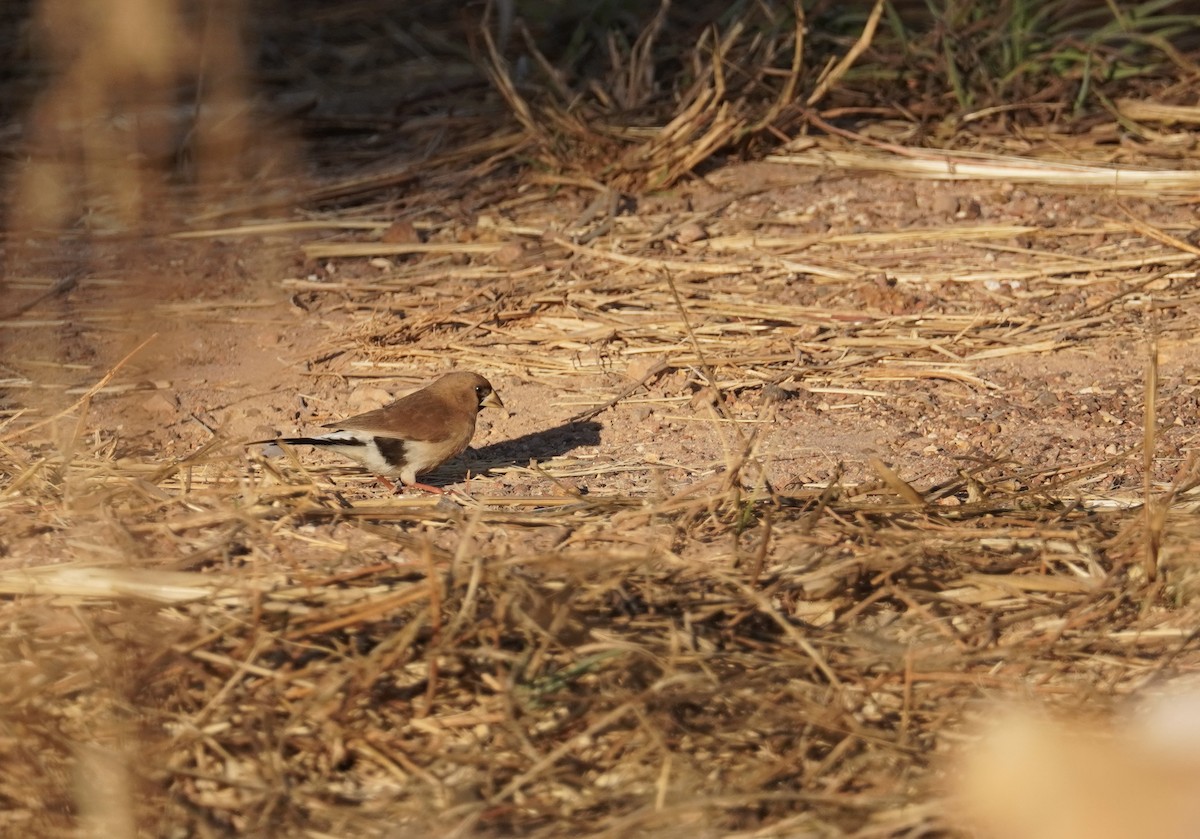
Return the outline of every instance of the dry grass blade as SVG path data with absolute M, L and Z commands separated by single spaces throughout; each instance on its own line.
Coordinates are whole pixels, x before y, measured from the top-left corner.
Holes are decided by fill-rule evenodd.
M 1167 506 L 1158 502 L 1153 490 L 1152 479 L 1154 460 L 1157 448 L 1158 430 L 1159 351 L 1157 337 L 1153 335 L 1149 343 L 1144 388 L 1143 449 L 1144 492 L 1143 496 L 1145 539 L 1143 569 L 1148 580 L 1153 581 L 1157 579 L 1160 552 Z
M 1121 114 L 1131 120 L 1139 122 L 1156 122 L 1194 124 L 1200 123 L 1200 108 L 1188 105 L 1178 105 L 1135 99 L 1117 99 L 1114 104 Z
M 112 367 L 96 384 L 92 386 L 77 400 L 73 404 L 54 415 L 19 428 L 0 437 L 0 445 L 10 443 L 57 421 L 86 406 L 91 398 L 108 384 L 126 364 L 155 339 L 158 335 L 151 335 L 134 348 Z M 80 413 L 79 422 L 82 422 L 86 414 L 86 409 Z
M 924 506 L 925 500 L 922 495 L 906 482 L 892 469 L 877 458 L 871 458 L 870 464 L 875 473 L 884 481 L 887 486 L 906 502 L 918 506 Z
M 1126 703 L 1181 682 L 1200 666 L 1200 449 L 1195 359 L 1200 323 L 1191 201 L 1197 173 L 1182 168 L 1192 141 L 1095 112 L 1067 124 L 1072 97 L 1108 97 L 1124 72 L 1165 72 L 1142 58 L 1163 10 L 1100 9 L 1115 26 L 1065 50 L 1052 74 L 1039 51 L 987 90 L 971 87 L 1017 39 L 983 4 L 916 4 L 931 26 L 912 34 L 911 4 L 602 4 L 495 4 L 497 28 L 479 35 L 471 11 L 370 1 L 287 7 L 287 36 L 263 44 L 273 74 L 301 77 L 318 92 L 302 125 L 319 182 L 282 203 L 240 180 L 234 193 L 275 209 L 245 223 L 103 236 L 104 195 L 29 260 L 9 252 L 5 290 L 40 303 L 0 323 L 0 638 L 0 762 L 0 835 L 574 837 L 967 836 L 937 783 L 968 771 L 940 756 L 983 752 L 969 725 L 983 697 L 1026 696 L 1071 716 L 1142 717 Z M 453 367 L 479 370 L 498 386 L 507 411 L 481 413 L 472 449 L 425 477 L 445 495 L 391 495 L 360 469 L 317 451 L 268 459 L 236 442 L 302 432 L 383 403 Z M 1117 731 L 1078 766 L 1020 760 L 1010 779 L 1035 778 L 1057 838 L 1069 791 L 1083 789 L 1104 825 L 1159 823 L 1109 819 L 1106 807 L 1150 777 L 1139 804 L 1170 812 L 1194 787 L 1175 721 L 1166 753 L 1130 748 Z M 734 162 L 803 129 L 829 135 L 795 151 L 806 168 Z M 1154 195 L 1114 219 L 1111 186 Z M 222 218 L 236 208 L 187 196 L 194 218 Z M 1066 44 L 1053 4 L 1037 12 L 1047 41 Z M 60 263 L 88 263 L 65 295 Z M 1027 815 L 1014 785 L 997 810 Z M 997 183 L 919 183 L 900 163 L 923 176 Z M 1177 48 L 1169 66 L 1189 73 L 1194 59 Z M 125 352 L 152 330 L 163 335 L 151 348 Z M 1144 74 L 1123 95 L 1149 97 Z
M 1200 256 L 1200 247 L 1180 239 L 1154 227 L 1136 218 L 1127 208 L 1121 207 L 1123 214 L 1128 218 L 1133 229 L 1149 238 L 1184 252 Z
M 570 91 L 529 36 L 524 39 L 555 97 L 544 97 L 535 105 L 522 95 L 486 30 L 482 35 L 488 54 L 488 71 L 497 90 L 546 166 L 622 191 L 671 186 L 721 149 L 741 143 L 766 130 L 778 130 L 773 123 L 790 107 L 803 74 L 804 42 L 804 14 L 798 3 L 790 14 L 760 6 L 733 21 L 723 33 L 711 26 L 703 29 L 682 61 L 689 66 L 691 82 L 681 90 L 669 91 L 654 69 L 662 64 L 661 39 L 669 24 L 670 3 L 664 1 L 643 25 L 634 41 L 625 48 L 611 37 L 605 44 L 612 78 L 590 81 L 586 91 Z M 632 108 L 662 117 L 655 128 L 630 128 L 617 120 Z M 758 99 L 769 98 L 771 105 L 759 111 Z M 775 66 L 785 54 L 787 65 L 776 73 Z M 784 30 L 783 23 L 790 15 L 792 24 Z
M 901 155 L 839 147 L 829 142 L 822 142 L 807 150 L 769 155 L 766 160 L 778 163 L 813 167 L 886 172 L 894 175 L 942 180 L 1000 180 L 1008 182 L 1080 187 L 1103 187 L 1124 195 L 1146 195 L 1190 192 L 1200 187 L 1200 173 L 1189 170 L 1164 170 L 1096 165 L 1077 162 L 1061 162 L 986 153 L 948 152 L 929 150 L 913 150 Z
M 813 91 L 806 100 L 806 106 L 812 107 L 822 100 L 829 92 L 839 82 L 858 59 L 871 45 L 880 19 L 886 6 L 883 0 L 877 0 L 870 13 L 859 37 L 849 51 L 819 79 Z
M 65 566 L 46 567 L 0 572 L 0 593 L 12 595 L 45 596 L 85 600 L 133 597 L 162 603 L 183 602 L 209 597 L 228 583 L 191 574 L 172 572 Z

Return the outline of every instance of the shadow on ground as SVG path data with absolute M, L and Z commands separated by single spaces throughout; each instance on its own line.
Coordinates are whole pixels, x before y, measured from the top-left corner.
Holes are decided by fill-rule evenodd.
M 532 459 L 543 461 L 568 453 L 576 448 L 599 445 L 601 425 L 593 421 L 575 421 L 474 449 L 469 456 L 476 474 L 483 475 L 495 469 L 513 466 L 525 466 Z

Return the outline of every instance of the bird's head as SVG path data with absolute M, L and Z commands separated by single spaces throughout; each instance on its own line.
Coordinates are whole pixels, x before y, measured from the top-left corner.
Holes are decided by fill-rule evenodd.
M 503 403 L 489 382 L 483 380 L 474 386 L 474 391 L 477 399 L 478 411 L 486 407 L 504 408 Z

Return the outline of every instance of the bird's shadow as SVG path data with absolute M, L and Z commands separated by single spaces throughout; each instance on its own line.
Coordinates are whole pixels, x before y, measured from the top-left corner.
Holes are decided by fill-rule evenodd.
M 570 422 L 470 450 L 459 460 L 465 460 L 474 474 L 485 475 L 495 470 L 507 467 L 528 465 L 531 459 L 543 461 L 565 454 L 579 447 L 599 445 L 601 437 L 601 425 L 593 420 Z

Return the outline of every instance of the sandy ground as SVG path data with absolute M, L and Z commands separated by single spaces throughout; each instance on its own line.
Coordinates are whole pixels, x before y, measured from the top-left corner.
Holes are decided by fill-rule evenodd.
M 133 346 L 155 334 L 92 402 L 89 428 L 129 457 L 168 462 L 219 438 L 229 442 L 310 431 L 322 423 L 375 407 L 453 367 L 475 368 L 492 379 L 508 409 L 482 415 L 472 452 L 435 477 L 458 488 L 469 469 L 477 491 L 518 494 L 556 491 L 544 476 L 504 468 L 562 459 L 597 467 L 571 484 L 582 491 L 644 495 L 681 487 L 726 467 L 741 430 L 754 435 L 756 456 L 775 490 L 822 485 L 839 471 L 851 483 L 871 477 L 870 458 L 880 458 L 917 487 L 928 488 L 988 461 L 1026 472 L 1098 463 L 1130 451 L 1142 437 L 1144 390 L 1151 338 L 1160 344 L 1160 481 L 1194 448 L 1198 374 L 1192 285 L 1187 267 L 1135 289 L 1154 270 L 1106 272 L 1104 258 L 1140 252 L 1145 240 L 1113 229 L 1108 199 L 996 184 L 942 184 L 821 172 L 764 164 L 730 164 L 687 186 L 646 199 L 621 222 L 607 247 L 669 221 L 700 217 L 701 239 L 683 244 L 678 237 L 630 251 L 704 264 L 706 273 L 685 279 L 690 324 L 683 324 L 659 276 L 570 254 L 526 236 L 516 256 L 498 267 L 495 256 L 423 255 L 368 259 L 304 259 L 299 247 L 331 237 L 251 236 L 92 246 L 78 288 L 41 304 L 7 329 L 8 403 L 63 404 L 94 382 Z M 753 238 L 823 241 L 821 263 L 859 269 L 850 280 L 794 273 L 759 276 L 735 266 L 722 277 L 721 260 L 756 255 Z M 506 223 L 554 232 L 570 223 L 583 199 L 556 198 L 506 214 Z M 715 368 L 727 410 L 718 419 L 703 366 L 678 361 L 691 353 L 686 327 L 714 336 L 704 360 Z M 1117 458 L 1093 480 L 1096 492 L 1138 489 L 1141 457 Z M 464 222 L 434 224 L 428 238 L 484 239 L 496 217 L 483 210 Z M 837 238 L 926 229 L 941 231 L 907 245 L 838 246 Z M 624 393 L 658 361 L 679 362 L 586 423 L 566 424 L 570 417 Z M 1134 200 L 1127 206 L 1164 226 L 1190 224 L 1191 209 Z M 955 240 L 955 230 L 1025 224 L 1054 234 Z M 1092 261 L 1092 271 L 1020 278 L 1066 256 Z M 491 267 L 485 280 L 437 279 L 438 264 Z M 719 296 L 747 315 L 706 317 L 698 303 Z M 737 236 L 751 242 L 725 254 L 707 245 Z M 45 277 L 14 285 L 13 300 L 46 285 Z M 773 315 L 776 305 L 811 314 L 810 323 Z M 592 294 L 609 271 L 616 279 L 607 299 Z M 301 451 L 304 462 L 333 467 L 335 461 Z M 349 480 L 353 470 L 333 469 L 329 481 Z M 813 248 L 778 256 L 802 262 Z M 416 271 L 421 281 L 405 289 L 402 278 Z M 648 314 L 668 326 L 641 327 Z
M 21 3 L 3 14 L 12 36 L 0 110 L 11 173 L 0 335 L 0 764 L 24 769 L 0 774 L 0 830 L 55 837 L 103 823 L 111 835 L 564 836 L 956 836 L 945 778 L 976 775 L 1000 836 L 1096 837 L 1095 825 L 1146 825 L 1192 815 L 1194 760 L 1121 738 L 1122 710 L 1196 672 L 1196 417 L 1200 384 L 1194 198 L 988 181 L 938 183 L 836 168 L 830 135 L 803 137 L 774 163 L 712 158 L 670 189 L 599 197 L 581 174 L 608 182 L 608 150 L 568 140 L 555 161 L 484 70 L 476 9 L 304 4 L 255 9 L 257 55 L 241 55 L 235 17 L 191 16 L 134 40 L 128 14 L 48 21 L 59 72 L 27 66 Z M 374 408 L 452 368 L 485 373 L 507 407 L 483 413 L 471 449 L 430 476 L 450 497 L 395 496 L 355 465 L 306 449 L 268 461 L 248 441 L 313 432 L 326 422 Z M 931 140 L 1033 157 L 1189 167 L 1195 143 L 1185 127 L 1133 132 L 1104 112 L 1060 128 L 1026 131 L 1002 112 Z M 997 697 L 1039 701 L 1115 735 L 1105 749 L 1074 749 L 1070 725 L 1015 724 L 975 763 L 949 763 Z M 838 124 L 911 146 L 933 125 L 926 107 L 859 124 L 860 89 L 810 105 Z M 262 77 L 262 96 L 242 88 L 242 60 Z M 1103 778 L 1080 786 L 1079 766 Z
M 1197 294 L 1189 255 L 1143 235 L 1129 216 L 1183 238 L 1194 225 L 1189 206 L 997 184 L 938 185 L 773 164 L 728 164 L 673 190 L 634 201 L 601 230 L 577 229 L 589 196 L 490 187 L 449 207 L 413 198 L 402 225 L 383 211 L 338 213 L 352 228 L 119 238 L 33 246 L 27 272 L 10 278 L 10 299 L 27 302 L 76 270 L 78 285 L 0 324 L 9 480 L 0 569 L 22 595 L 5 601 L 6 656 L 21 734 L 3 739 L 12 762 L 37 768 L 4 788 L 15 822 L 60 836 L 95 791 L 74 782 L 80 743 L 125 744 L 95 757 L 146 794 L 107 797 L 112 811 L 161 830 L 210 821 L 232 835 L 319 829 L 331 835 L 473 835 L 580 835 L 632 822 L 649 835 L 677 836 L 679 814 L 713 834 L 822 823 L 831 835 L 890 835 L 954 821 L 938 802 L 938 769 L 979 698 L 1037 693 L 1073 710 L 1123 697 L 1192 666 L 1195 516 L 1173 513 L 1159 554 L 1166 586 L 1149 595 L 1137 502 L 1145 489 L 1141 451 L 1153 345 L 1159 350 L 1153 490 L 1165 491 L 1195 451 Z M 376 406 L 454 367 L 487 374 L 508 408 L 482 414 L 473 449 L 432 475 L 455 499 L 396 498 L 356 466 L 307 450 L 268 463 L 245 441 L 299 433 Z M 165 570 L 206 595 L 179 607 L 67 587 L 52 593 L 24 568 L 89 566 L 127 586 L 153 586 Z M 832 481 L 858 489 L 841 508 L 817 500 Z M 366 256 L 321 255 L 356 242 Z M 1117 504 L 1109 516 L 1073 501 Z M 1044 760 L 1019 757 L 1015 778 Z

